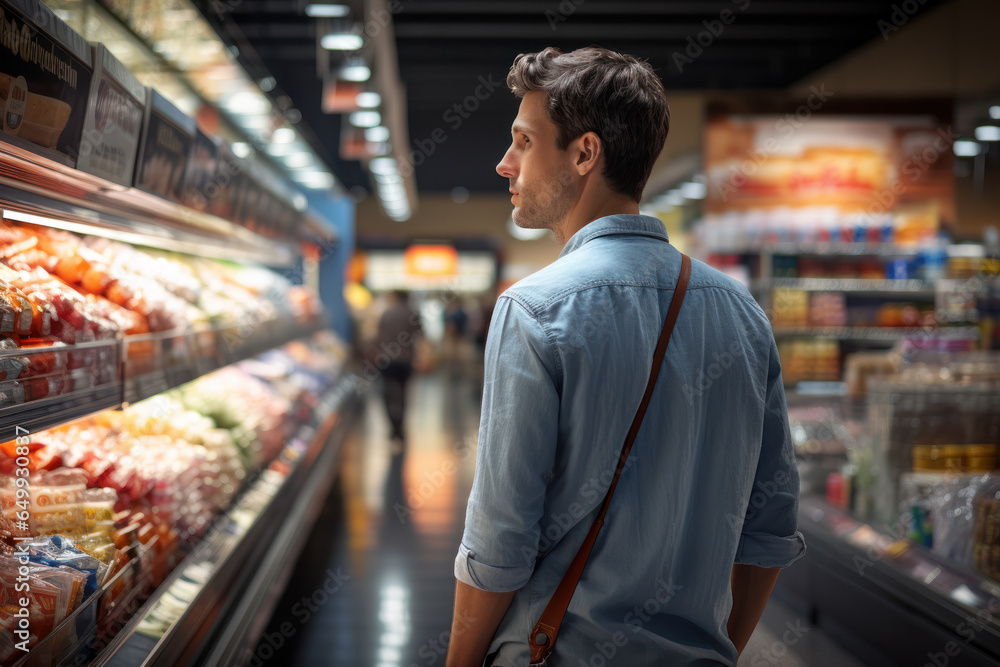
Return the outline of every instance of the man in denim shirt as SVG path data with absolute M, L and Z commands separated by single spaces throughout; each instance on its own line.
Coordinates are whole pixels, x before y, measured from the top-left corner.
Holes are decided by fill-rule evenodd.
M 564 54 L 552 48 L 516 59 L 506 82 L 522 102 L 512 128 L 512 143 L 496 171 L 510 181 L 515 224 L 552 230 L 564 247 L 556 262 L 505 291 L 496 306 L 487 343 L 483 406 L 475 478 L 455 570 L 457 590 L 448 666 L 528 664 L 528 636 L 586 536 L 609 486 L 624 438 L 641 397 L 682 262 L 658 219 L 639 215 L 638 200 L 668 133 L 669 118 L 663 85 L 649 67 L 631 57 L 592 47 Z M 767 317 L 742 285 L 699 262 L 693 262 L 689 286 L 652 400 L 598 538 L 566 614 L 549 665 L 734 665 L 761 615 L 780 570 L 804 553 L 804 541 L 796 529 L 798 482 L 776 347 Z

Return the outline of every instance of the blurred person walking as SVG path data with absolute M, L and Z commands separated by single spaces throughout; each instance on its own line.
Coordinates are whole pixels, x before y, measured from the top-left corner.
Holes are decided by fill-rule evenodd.
M 373 349 L 375 366 L 381 370 L 383 398 L 391 428 L 391 451 L 395 454 L 402 452 L 406 445 L 404 425 L 406 410 L 406 394 L 408 381 L 412 374 L 417 347 L 423 334 L 419 313 L 410 306 L 408 292 L 400 290 L 391 293 L 390 302 L 380 317 Z
M 455 570 L 457 587 L 447 666 L 528 664 L 735 665 L 763 611 L 780 570 L 802 555 L 806 546 L 797 528 L 798 481 L 777 351 L 767 317 L 742 284 L 672 248 L 661 221 L 639 214 L 638 201 L 668 134 L 669 114 L 664 87 L 648 65 L 633 57 L 594 47 L 566 54 L 552 48 L 516 58 L 506 81 L 521 102 L 511 130 L 512 142 L 496 171 L 510 182 L 514 222 L 524 228 L 549 228 L 564 246 L 557 261 L 505 291 L 496 304 L 486 345 L 484 394 L 475 475 Z
M 443 317 L 444 321 L 444 331 L 442 344 L 443 350 L 443 355 L 449 376 L 453 382 L 463 375 L 469 354 L 466 333 L 468 325 L 469 317 L 460 300 L 456 299 L 448 303 Z

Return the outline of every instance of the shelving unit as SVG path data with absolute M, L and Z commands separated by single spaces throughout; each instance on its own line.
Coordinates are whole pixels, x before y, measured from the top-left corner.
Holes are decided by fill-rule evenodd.
M 111 371 L 105 381 L 93 386 L 41 399 L 0 408 L 0 442 L 12 441 L 16 436 L 51 428 L 108 409 L 139 401 L 193 380 L 212 371 L 297 339 L 303 338 L 325 328 L 322 319 L 293 325 L 274 321 L 262 323 L 248 333 L 242 325 L 224 325 L 201 331 L 169 332 L 82 344 L 51 349 L 0 351 L 0 358 L 50 354 L 74 355 L 89 351 L 100 351 L 108 361 Z M 140 357 L 130 356 L 129 351 L 138 349 L 153 350 L 152 354 L 146 352 Z
M 826 291 L 865 294 L 904 294 L 914 296 L 932 296 L 935 292 L 935 283 L 931 281 L 910 279 L 900 280 L 857 279 L 843 278 L 773 278 L 769 280 L 763 279 L 755 283 L 756 290 L 767 288 L 773 288 L 794 289 L 813 292 L 818 291 Z
M 55 96 L 74 114 L 57 147 L 31 141 L 25 133 L 0 132 L 0 217 L 14 226 L 41 226 L 161 251 L 122 259 L 130 251 L 111 244 L 106 257 L 67 236 L 7 228 L 18 244 L 2 248 L 10 298 L 0 358 L 0 442 L 39 432 L 94 414 L 149 399 L 216 370 L 321 332 L 331 324 L 308 294 L 284 292 L 288 284 L 259 270 L 261 266 L 287 270 L 308 282 L 304 244 L 332 249 L 338 242 L 335 226 L 308 209 L 309 201 L 265 155 L 234 150 L 249 137 L 227 129 L 226 114 L 213 132 L 168 102 L 162 92 L 144 87 L 104 45 L 89 44 L 59 18 L 75 19 L 79 29 L 93 27 L 109 8 L 74 3 L 57 13 L 26 0 L 6 14 L 18 33 L 37 35 L 43 50 L 69 49 L 82 84 L 57 95 L 55 73 L 39 70 L 26 58 L 12 60 L 5 73 L 34 95 Z M 217 426 L 221 442 L 193 444 L 207 425 L 144 450 L 128 441 L 150 435 L 119 420 L 86 455 L 108 454 L 118 462 L 134 454 L 127 484 L 105 483 L 78 461 L 53 461 L 76 466 L 86 484 L 114 490 L 119 516 L 102 526 L 115 547 L 114 560 L 101 556 L 117 572 L 69 614 L 38 632 L 27 655 L 7 655 L 16 665 L 193 664 L 202 659 L 230 665 L 269 609 L 265 593 L 281 582 L 301 549 L 333 480 L 339 445 L 353 422 L 360 398 L 356 380 L 344 366 L 344 346 L 328 335 L 257 364 L 271 374 L 258 377 L 245 368 L 232 374 L 257 385 L 259 406 L 278 401 L 266 427 L 239 412 L 228 427 L 189 406 L 179 408 Z M 152 460 L 184 445 L 205 450 L 155 472 Z M 110 35 L 124 35 L 134 54 L 145 48 L 138 36 L 112 21 Z M 174 70 L 153 85 L 184 91 L 181 73 Z M 244 274 L 195 257 L 257 266 Z M 130 122 L 90 122 L 110 108 Z M 165 266 L 185 273 L 189 285 L 164 277 Z M 81 523 L 58 524 L 58 534 L 78 535 Z M 201 492 L 217 481 L 223 490 L 210 499 Z M 114 164 L 94 165 L 93 155 L 114 156 Z M 113 442 L 129 455 L 97 451 Z M 118 333 L 177 327 L 139 336 Z M 235 288 L 244 275 L 258 287 Z M 198 587 L 181 611 L 177 600 Z M 193 504 L 187 514 L 173 507 L 176 502 Z M 193 256 L 175 262 L 168 252 Z M 228 68 L 227 83 L 241 78 Z M 44 467 L 29 458 L 29 470 Z M 241 436 L 260 437 L 252 446 Z
M 226 632 L 227 642 L 219 643 L 215 635 L 271 611 L 254 606 L 240 614 L 233 614 L 241 601 L 260 594 L 261 587 L 270 586 L 280 574 L 275 565 L 292 566 L 331 486 L 340 445 L 353 423 L 359 396 L 350 390 L 351 376 L 346 373 L 315 409 L 311 417 L 287 444 L 274 463 L 246 484 L 229 509 L 218 517 L 210 529 L 155 591 L 142 588 L 143 573 L 135 564 L 142 561 L 141 554 L 63 622 L 74 626 L 78 637 L 70 644 L 60 643 L 64 636 L 54 632 L 13 665 L 19 667 L 38 664 L 57 665 L 165 665 L 192 664 L 199 655 L 224 648 L 235 651 L 249 638 L 245 633 Z M 134 579 L 132 595 L 120 600 L 115 611 L 99 625 L 96 618 L 103 599 L 126 576 Z M 193 585 L 197 590 L 185 607 L 178 607 L 179 595 L 189 595 Z M 269 563 L 265 578 L 251 576 Z M 150 628 L 159 627 L 163 633 L 157 638 Z M 152 549 L 152 542 L 141 553 Z
M 960 659 L 953 663 L 975 667 L 995 665 L 1000 658 L 1000 628 L 995 619 L 996 605 L 1000 597 L 1000 586 L 997 582 L 957 566 L 905 538 L 900 539 L 875 526 L 857 520 L 820 500 L 802 499 L 799 506 L 799 529 L 804 534 L 811 555 L 783 571 L 775 594 L 841 644 L 846 645 L 867 664 L 923 664 L 954 640 L 957 632 L 961 638 Z
M 978 340 L 979 330 L 975 327 L 943 327 L 933 328 L 911 327 L 787 327 L 772 330 L 776 339 L 805 337 L 831 340 L 881 342 L 893 342 L 906 339 L 932 338 L 947 340 Z

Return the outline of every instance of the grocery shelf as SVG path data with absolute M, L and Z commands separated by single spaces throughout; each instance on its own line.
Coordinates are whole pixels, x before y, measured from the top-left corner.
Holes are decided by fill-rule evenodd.
M 261 614 L 269 616 L 270 609 L 253 606 L 252 615 L 239 617 L 230 614 L 238 597 L 261 593 L 251 582 L 266 569 L 273 574 L 277 563 L 292 567 L 331 485 L 340 446 L 355 418 L 359 395 L 350 389 L 355 384 L 352 374 L 344 371 L 272 463 L 249 479 L 226 511 L 219 515 L 194 547 L 170 556 L 171 563 L 149 562 L 143 556 L 154 553 L 155 537 L 135 554 L 126 567 L 63 621 L 64 632 L 57 629 L 13 665 L 18 667 L 40 664 L 65 666 L 82 665 L 194 664 L 196 653 L 218 649 L 223 645 L 208 639 L 228 622 L 249 622 Z M 161 585 L 154 590 L 150 573 L 159 566 L 171 570 Z M 130 581 L 127 592 L 108 609 L 101 610 L 125 579 Z M 246 638 L 229 634 L 231 647 Z
M 756 245 L 728 246 L 720 246 L 707 249 L 709 254 L 756 254 L 763 253 L 775 255 L 849 256 L 861 256 L 870 255 L 903 257 L 916 256 L 920 251 L 920 247 L 913 245 L 901 245 L 890 243 L 848 242 L 801 243 L 789 242 L 776 242 Z
M 240 652 L 260 634 L 251 627 L 268 620 L 272 608 L 264 601 L 270 588 L 293 567 L 332 484 L 340 447 L 353 422 L 359 395 L 346 389 L 352 380 L 346 375 L 315 409 L 313 422 L 303 427 L 278 458 L 278 464 L 265 471 L 216 522 L 198 546 L 175 568 L 174 572 L 90 664 L 98 666 L 205 664 L 239 664 Z M 285 467 L 287 474 L 276 472 Z
M 25 400 L 24 387 L 39 381 L 47 382 L 55 373 L 40 377 L 19 378 L 13 382 L 0 382 L 0 442 L 12 441 L 16 436 L 45 430 L 105 410 L 149 398 L 227 365 L 256 355 L 327 328 L 321 317 L 305 322 L 271 320 L 235 324 L 229 323 L 199 330 L 183 330 L 66 346 L 28 350 L 16 349 L 0 351 L 0 369 L 6 359 L 21 359 L 41 355 L 81 358 L 82 367 L 61 372 L 72 380 L 69 390 L 34 400 Z M 14 388 L 21 393 L 15 396 L 7 396 Z
M 0 142 L 0 208 L 5 218 L 35 224 L 50 226 L 78 233 L 101 236 L 132 244 L 220 259 L 253 261 L 272 266 L 291 266 L 298 253 L 291 244 L 261 236 L 244 227 L 212 215 L 194 210 L 137 189 L 121 187 L 4 142 Z
M 927 329 L 922 327 L 876 327 L 789 327 L 773 328 L 774 338 L 811 338 L 866 341 L 882 341 L 889 342 L 906 339 L 978 340 L 980 333 L 977 327 L 948 327 Z
M 830 278 L 773 278 L 759 281 L 755 284 L 761 288 L 768 288 L 793 289 L 807 291 L 888 294 L 933 295 L 935 291 L 935 281 L 913 279 L 897 280 Z
M 219 326 L 198 331 L 189 330 L 128 337 L 124 340 L 125 352 L 125 367 L 122 390 L 122 403 L 134 403 L 166 391 L 222 367 L 254 356 L 296 339 L 303 338 L 327 327 L 320 318 L 311 322 L 298 324 L 280 320 L 266 320 L 261 322 Z

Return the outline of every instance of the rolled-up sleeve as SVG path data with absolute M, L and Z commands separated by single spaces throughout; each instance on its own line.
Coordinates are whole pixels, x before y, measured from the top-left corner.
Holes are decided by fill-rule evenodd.
M 491 323 L 485 353 L 485 372 L 482 409 L 475 474 L 467 510 L 464 534 L 455 563 L 455 575 L 458 580 L 484 591 L 505 592 L 520 589 L 532 575 L 538 547 L 548 474 L 554 465 L 559 415 L 559 366 L 555 347 L 544 327 L 525 306 L 504 295 L 498 300 Z
M 776 345 L 772 338 L 770 355 L 760 456 L 736 557 L 735 563 L 771 568 L 788 566 L 806 552 L 804 538 L 797 530 L 799 479 L 788 422 L 787 409 Z

